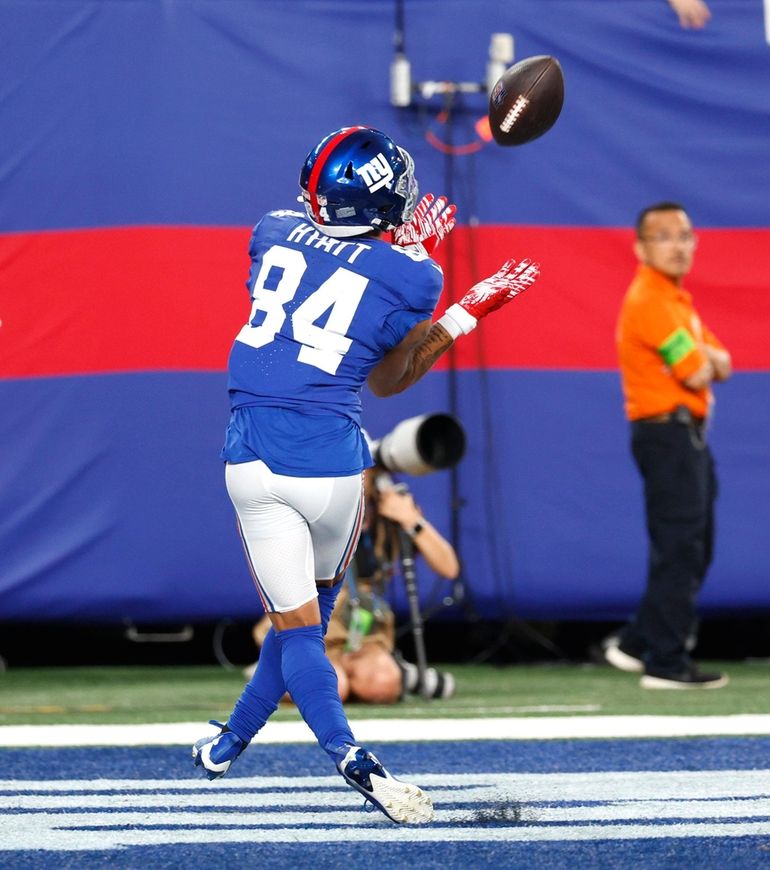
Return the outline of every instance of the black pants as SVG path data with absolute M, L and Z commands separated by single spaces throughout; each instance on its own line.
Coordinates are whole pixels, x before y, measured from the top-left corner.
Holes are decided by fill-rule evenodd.
M 697 628 L 696 599 L 713 556 L 714 506 L 717 489 L 713 458 L 701 428 L 693 424 L 672 421 L 663 423 L 632 422 L 632 453 L 643 479 L 649 547 L 649 558 L 646 590 L 634 617 L 621 633 L 621 643 L 624 649 L 643 658 L 648 671 L 659 673 L 676 673 L 687 667 Z

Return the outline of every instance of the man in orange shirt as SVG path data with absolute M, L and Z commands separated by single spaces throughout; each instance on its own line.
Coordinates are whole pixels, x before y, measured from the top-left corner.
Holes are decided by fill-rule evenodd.
M 696 599 L 713 554 L 713 508 L 717 489 L 713 460 L 705 435 L 713 401 L 711 382 L 726 380 L 731 374 L 731 359 L 727 350 L 701 321 L 681 281 L 691 269 L 697 241 L 689 218 L 682 205 L 665 201 L 644 209 L 637 220 L 635 250 L 640 265 L 623 301 L 618 322 L 617 341 L 626 412 L 631 423 L 632 453 L 643 480 L 649 544 L 647 588 L 632 620 L 603 644 L 606 661 L 622 670 L 641 673 L 642 688 L 672 688 L 719 687 L 728 683 L 725 675 L 700 672 L 690 658 L 697 630 Z

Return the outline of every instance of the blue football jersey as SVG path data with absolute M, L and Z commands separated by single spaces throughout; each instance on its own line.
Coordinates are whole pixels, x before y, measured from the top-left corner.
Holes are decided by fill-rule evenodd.
M 232 412 L 222 457 L 231 463 L 262 459 L 274 472 L 299 476 L 337 476 L 356 473 L 373 464 L 360 429 L 361 404 L 360 391 L 373 367 L 419 323 L 432 317 L 444 281 L 440 267 L 426 255 L 372 238 L 333 239 L 315 229 L 302 212 L 276 211 L 266 214 L 254 229 L 250 244 L 251 267 L 247 284 L 252 302 L 249 318 L 236 337 L 229 357 L 229 390 Z

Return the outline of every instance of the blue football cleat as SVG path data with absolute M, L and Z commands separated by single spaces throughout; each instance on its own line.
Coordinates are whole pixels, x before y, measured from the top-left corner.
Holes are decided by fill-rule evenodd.
M 369 801 L 394 822 L 418 824 L 430 822 L 434 815 L 431 799 L 417 786 L 393 778 L 375 756 L 361 747 L 350 745 L 342 748 L 340 755 L 347 749 L 343 758 L 336 763 L 337 769 L 349 785 L 358 791 Z
M 224 776 L 229 769 L 232 763 L 247 746 L 234 732 L 220 730 L 220 734 L 205 737 L 195 742 L 192 749 L 192 755 L 195 766 L 202 766 L 207 777 L 211 780 Z M 216 725 L 221 729 L 225 728 L 223 724 L 214 720 L 210 720 L 210 724 Z

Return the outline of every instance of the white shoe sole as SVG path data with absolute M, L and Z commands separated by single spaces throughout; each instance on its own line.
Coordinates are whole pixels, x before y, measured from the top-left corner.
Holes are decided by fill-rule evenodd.
M 649 675 L 643 675 L 640 680 L 640 686 L 646 689 L 669 690 L 704 689 L 712 689 L 724 687 L 728 684 L 729 680 L 728 676 L 722 676 L 717 680 L 699 683 L 697 682 L 685 682 L 662 678 Z
M 338 770 L 348 784 L 384 813 L 389 818 L 396 823 L 421 824 L 432 821 L 434 814 L 431 799 L 417 786 L 397 780 L 380 765 L 383 775 L 372 772 L 369 777 L 370 791 L 344 772 L 348 763 L 361 748 L 357 746 L 351 746 L 344 760 L 337 765 Z M 376 757 L 369 753 L 370 757 L 376 761 Z
M 412 784 L 402 782 L 392 777 L 383 778 L 374 774 L 370 778 L 372 785 L 371 797 L 376 801 L 380 809 L 394 822 L 408 824 L 424 824 L 433 820 L 434 814 L 431 798 L 418 787 Z M 361 793 L 368 797 L 367 791 Z

